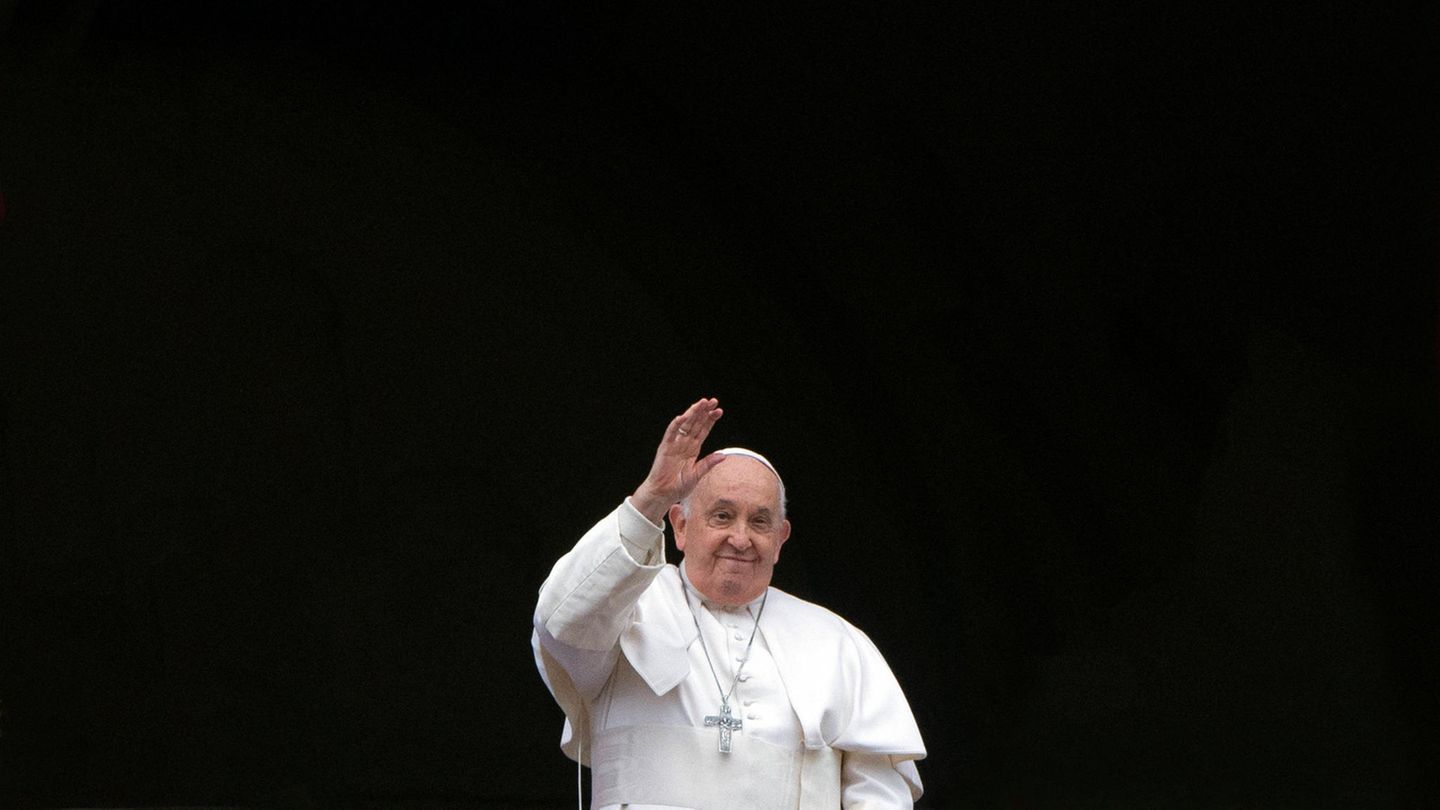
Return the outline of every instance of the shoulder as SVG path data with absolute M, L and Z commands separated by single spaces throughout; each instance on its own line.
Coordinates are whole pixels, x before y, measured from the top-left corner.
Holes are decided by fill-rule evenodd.
M 832 634 L 839 636 L 864 635 L 859 629 L 835 612 L 819 604 L 803 599 L 773 586 L 769 590 L 766 611 L 773 613 L 778 620 L 804 628 L 806 632 L 816 632 Z
M 865 632 L 851 622 L 828 608 L 793 595 L 772 586 L 769 591 L 770 601 L 766 608 L 767 614 L 775 607 L 774 625 L 793 640 L 805 640 L 807 646 L 814 645 L 849 651 L 866 658 L 885 660 L 878 647 Z

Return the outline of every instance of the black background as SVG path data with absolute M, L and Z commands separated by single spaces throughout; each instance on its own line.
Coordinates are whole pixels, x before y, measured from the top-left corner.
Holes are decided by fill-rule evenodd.
M 928 745 L 926 806 L 1407 806 L 1435 791 L 1435 642 L 1429 594 L 1436 580 L 1436 163 L 1433 6 L 1098 3 L 834 4 L 500 4 L 11 0 L 1 5 L 0 147 L 3 442 L 0 802 L 40 806 L 192 804 L 408 807 L 571 807 L 575 772 L 558 750 L 561 717 L 535 674 L 527 642 L 535 592 L 555 557 L 640 481 L 666 420 L 700 395 L 718 396 L 727 412 L 711 443 L 755 446 L 785 472 L 796 527 L 775 583 L 845 614 L 875 639 L 906 688 Z

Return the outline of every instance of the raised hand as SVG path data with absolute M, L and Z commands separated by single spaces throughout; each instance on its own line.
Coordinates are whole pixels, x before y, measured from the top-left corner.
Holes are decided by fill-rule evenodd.
M 714 425 L 723 414 L 716 398 L 705 398 L 697 401 L 670 422 L 662 438 L 649 474 L 631 497 L 633 505 L 653 523 L 660 525 L 668 508 L 688 495 L 707 472 L 725 459 L 723 455 L 712 453 L 703 458 L 699 457 L 700 450 Z

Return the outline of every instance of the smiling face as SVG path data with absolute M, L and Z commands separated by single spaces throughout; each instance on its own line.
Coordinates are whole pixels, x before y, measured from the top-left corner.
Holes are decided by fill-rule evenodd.
M 746 456 L 732 455 L 703 477 L 689 498 L 689 516 L 678 503 L 669 510 L 677 547 L 684 553 L 683 564 L 691 582 L 707 599 L 727 605 L 743 605 L 758 597 L 768 588 L 781 547 L 790 534 L 790 525 L 781 512 L 778 478 L 762 463 Z

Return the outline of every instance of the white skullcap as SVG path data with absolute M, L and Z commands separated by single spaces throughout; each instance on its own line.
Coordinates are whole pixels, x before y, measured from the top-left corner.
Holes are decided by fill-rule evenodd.
M 714 452 L 724 455 L 737 455 L 751 458 L 760 462 L 772 472 L 781 483 L 782 490 L 783 492 L 783 480 L 773 464 L 763 456 L 756 452 L 745 448 L 737 447 L 728 447 Z

